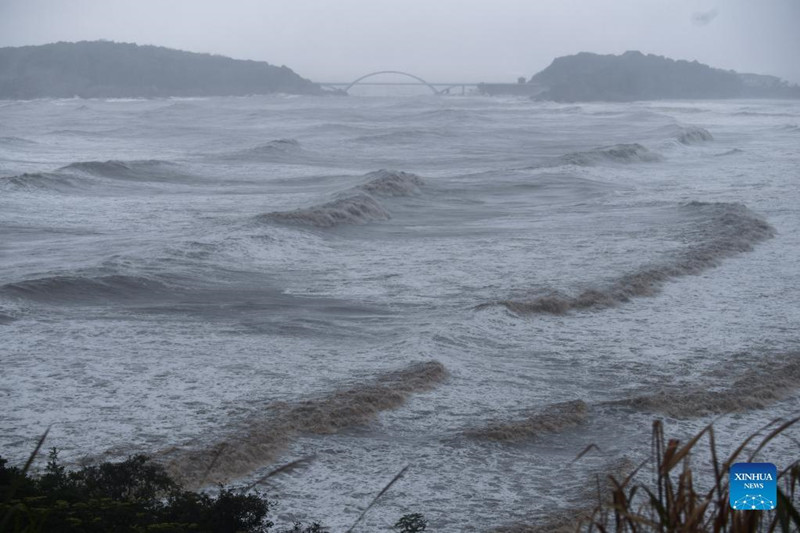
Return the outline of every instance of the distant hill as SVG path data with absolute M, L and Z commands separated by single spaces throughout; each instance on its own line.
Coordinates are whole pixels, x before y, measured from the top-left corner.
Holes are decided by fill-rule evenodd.
M 12 47 L 0 48 L 0 99 L 27 99 L 49 97 L 148 97 L 238 95 L 276 93 L 322 94 L 323 90 L 311 81 L 301 77 L 285 66 L 277 67 L 264 62 L 237 60 L 221 56 L 188 52 L 161 47 L 101 41 L 73 43 L 62 42 L 37 46 Z
M 643 54 L 637 51 L 628 51 L 621 55 L 600 55 L 586 52 L 557 58 L 545 69 L 533 76 L 528 83 L 540 87 L 539 99 L 569 102 L 582 101 L 620 101 L 670 99 L 770 98 L 800 98 L 800 86 L 792 86 L 776 77 L 750 74 L 744 74 L 713 68 L 695 61 L 674 60 L 661 56 Z

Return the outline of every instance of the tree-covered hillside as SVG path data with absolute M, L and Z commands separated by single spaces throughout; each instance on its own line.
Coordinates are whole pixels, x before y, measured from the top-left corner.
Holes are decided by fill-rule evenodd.
M 0 48 L 0 99 L 26 99 L 50 97 L 140 97 L 241 95 L 274 93 L 319 94 L 323 92 L 319 86 L 301 77 L 285 66 L 277 67 L 264 62 L 237 60 L 221 56 L 193 53 L 160 47 L 102 41 L 73 43 L 60 42 L 48 45 Z
M 637 51 L 629 51 L 621 55 L 601 55 L 584 52 L 575 55 L 556 58 L 550 66 L 533 76 L 529 83 L 540 85 L 545 88 L 538 98 L 559 101 L 621 101 L 667 99 L 688 99 L 756 97 L 787 98 L 800 97 L 800 87 L 791 86 L 775 77 L 749 75 L 713 68 L 695 61 L 675 60 L 650 54 L 645 55 Z

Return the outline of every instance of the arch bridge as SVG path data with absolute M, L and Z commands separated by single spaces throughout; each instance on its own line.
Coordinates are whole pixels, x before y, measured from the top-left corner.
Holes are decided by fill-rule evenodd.
M 385 86 L 418 85 L 422 85 L 426 86 L 436 95 L 440 95 L 451 94 L 451 90 L 460 87 L 462 96 L 466 91 L 466 87 L 475 87 L 479 84 L 473 83 L 463 83 L 459 82 L 443 83 L 430 83 L 418 76 L 406 72 L 394 70 L 383 70 L 369 73 L 349 83 L 318 83 L 324 87 L 329 87 L 344 92 L 346 95 L 355 85 L 381 85 Z M 398 82 L 371 82 L 365 81 L 375 76 L 386 75 L 401 75 L 414 81 Z

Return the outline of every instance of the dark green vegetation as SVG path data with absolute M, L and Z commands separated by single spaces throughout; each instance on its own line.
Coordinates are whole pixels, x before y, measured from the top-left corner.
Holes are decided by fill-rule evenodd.
M 650 54 L 645 55 L 637 51 L 628 51 L 621 55 L 601 55 L 584 52 L 574 55 L 556 58 L 548 67 L 532 77 L 528 83 L 542 88 L 539 99 L 567 102 L 584 101 L 623 101 L 669 99 L 771 98 L 800 98 L 800 86 L 792 86 L 776 77 L 750 74 L 744 74 L 713 68 L 695 61 L 675 60 Z
M 272 532 L 273 524 L 267 517 L 276 504 L 259 493 L 243 493 L 221 487 L 216 496 L 183 490 L 172 480 L 161 466 L 140 455 L 119 463 L 105 463 L 95 466 L 87 466 L 75 471 L 69 471 L 58 462 L 57 452 L 53 448 L 44 473 L 38 477 L 28 475 L 27 468 L 8 467 L 6 461 L 0 457 L 0 531 L 27 532 L 160 532 L 164 533 L 201 532 L 231 533 L 238 532 Z M 307 526 L 296 524 L 288 533 L 316 533 L 324 531 L 317 523 Z
M 187 52 L 161 47 L 101 41 L 74 43 L 62 42 L 37 46 L 0 48 L 0 99 L 68 98 L 76 96 L 85 98 L 100 97 L 133 97 L 210 96 L 262 94 L 279 92 L 301 94 L 323 94 L 322 88 L 284 66 L 277 67 L 264 62 L 237 60 L 221 56 Z
M 44 473 L 38 476 L 29 475 L 28 471 L 45 438 L 45 434 L 23 468 L 9 467 L 6 460 L 0 457 L 0 532 L 29 533 L 49 532 L 68 533 L 99 533 L 111 531 L 123 533 L 324 533 L 329 531 L 317 522 L 307 525 L 297 522 L 289 529 L 275 530 L 269 515 L 278 503 L 267 499 L 262 493 L 249 491 L 251 487 L 238 491 L 220 486 L 215 496 L 185 490 L 158 464 L 141 454 L 117 463 L 107 462 L 70 471 L 58 461 L 58 451 L 52 448 Z M 392 528 L 402 533 L 418 533 L 427 530 L 427 521 L 421 513 L 403 515 Z M 364 510 L 348 532 L 352 531 L 360 520 L 404 473 L 408 466 L 392 479 Z M 260 480 L 289 471 L 305 460 L 300 460 L 278 468 Z
M 410 513 L 412 514 L 407 514 L 400 518 L 394 526 L 395 529 L 399 529 L 400 533 L 417 533 L 426 531 L 428 523 L 422 514 L 418 513 Z
M 800 418 L 772 422 L 745 440 L 724 460 L 717 455 L 713 425 L 709 425 L 685 443 L 665 438 L 662 421 L 656 420 L 653 425 L 652 457 L 626 475 L 609 475 L 605 481 L 597 480 L 597 505 L 566 511 L 570 517 L 531 525 L 520 524 L 496 529 L 508 533 L 608 533 L 741 533 L 774 532 L 787 533 L 800 531 L 800 459 L 779 470 L 778 506 L 776 511 L 733 511 L 728 504 L 728 469 L 735 462 L 758 462 L 760 453 L 770 442 L 782 439 L 789 446 L 800 444 L 786 433 Z M 276 532 L 268 516 L 276 504 L 259 493 L 244 493 L 221 487 L 216 496 L 186 491 L 174 482 L 161 466 L 140 455 L 119 463 L 104 463 L 70 472 L 58 462 L 57 451 L 52 449 L 44 474 L 37 476 L 27 475 L 33 456 L 22 469 L 11 467 L 0 457 L 0 532 L 172 532 Z M 392 528 L 403 533 L 417 533 L 427 530 L 428 522 L 421 513 L 410 513 L 401 517 Z M 707 455 L 701 463 L 710 469 L 709 487 L 702 487 L 698 472 L 690 465 L 703 450 L 702 442 L 707 442 Z M 406 471 L 407 467 L 397 474 L 372 501 L 348 531 L 353 531 L 360 520 Z M 327 530 L 316 523 L 306 526 L 299 524 L 280 533 L 323 533 Z M 647 474 L 648 466 L 653 468 L 652 476 Z M 591 445 L 578 458 L 591 450 Z

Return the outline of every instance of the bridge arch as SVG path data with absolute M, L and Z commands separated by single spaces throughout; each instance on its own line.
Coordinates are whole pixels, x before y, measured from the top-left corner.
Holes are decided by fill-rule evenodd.
M 423 79 L 412 74 L 400 71 L 390 70 L 385 70 L 383 71 L 378 71 L 367 74 L 356 79 L 345 88 L 342 90 L 346 93 L 353 87 L 365 79 L 375 76 L 386 74 L 391 74 L 402 75 L 413 79 L 425 85 L 436 95 L 441 93 L 432 85 Z

